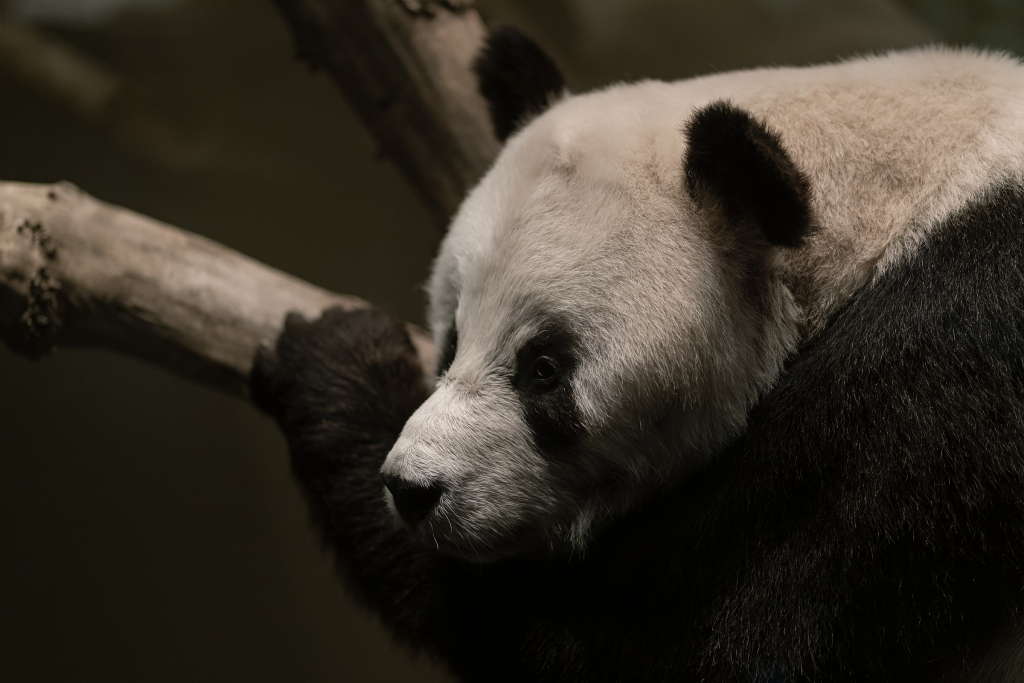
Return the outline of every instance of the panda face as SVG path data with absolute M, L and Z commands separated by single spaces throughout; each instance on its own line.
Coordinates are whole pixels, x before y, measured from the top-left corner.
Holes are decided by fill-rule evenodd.
M 429 546 L 475 561 L 580 550 L 598 523 L 627 511 L 638 500 L 692 472 L 741 428 L 748 405 L 774 372 L 796 337 L 786 289 L 773 282 L 763 261 L 737 259 L 733 236 L 723 240 L 716 213 L 703 211 L 688 193 L 683 175 L 684 135 L 677 130 L 635 129 L 635 112 L 628 108 L 594 119 L 592 104 L 571 99 L 554 108 L 512 139 L 494 167 L 463 205 L 442 247 L 430 285 L 431 323 L 441 356 L 436 391 L 409 420 L 381 471 L 398 512 Z

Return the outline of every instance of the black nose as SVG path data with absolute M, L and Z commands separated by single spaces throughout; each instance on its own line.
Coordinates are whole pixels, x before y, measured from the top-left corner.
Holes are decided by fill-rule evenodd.
M 415 483 L 395 475 L 382 475 L 385 485 L 392 495 L 396 507 L 400 515 L 410 526 L 414 526 L 425 518 L 437 504 L 443 492 L 443 488 L 437 484 L 426 485 Z

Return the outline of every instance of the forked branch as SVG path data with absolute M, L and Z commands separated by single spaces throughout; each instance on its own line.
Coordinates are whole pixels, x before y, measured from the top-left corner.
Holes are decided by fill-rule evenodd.
M 253 357 L 260 344 L 275 341 L 288 311 L 314 316 L 328 306 L 359 307 L 370 305 L 357 298 L 333 294 L 266 266 L 211 241 L 95 199 L 67 184 L 48 186 L 0 182 L 0 336 L 13 350 L 40 357 L 57 345 L 103 346 L 146 359 L 187 377 L 243 396 Z M 486 30 L 470 0 L 274 0 L 293 29 L 300 57 L 331 74 L 355 106 L 383 148 L 421 192 L 440 224 L 448 221 L 464 195 L 486 170 L 499 148 L 470 68 Z M 422 329 L 409 328 L 428 372 L 434 363 L 432 344 Z

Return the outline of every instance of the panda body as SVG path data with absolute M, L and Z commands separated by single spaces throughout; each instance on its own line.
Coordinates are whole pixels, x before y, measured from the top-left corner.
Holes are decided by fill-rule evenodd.
M 400 636 L 439 655 L 465 680 L 793 682 L 854 681 L 1009 683 L 1024 678 L 1024 339 L 1024 70 L 1010 58 L 966 51 L 922 50 L 805 69 L 762 69 L 668 84 L 649 82 L 564 98 L 558 77 L 540 75 L 538 92 L 489 68 L 532 48 L 505 34 L 479 65 L 485 93 L 525 96 L 525 106 L 495 115 L 496 129 L 512 133 L 503 153 L 453 221 L 432 276 L 430 321 L 443 359 L 437 387 L 428 397 L 402 327 L 379 312 L 329 313 L 312 324 L 293 317 L 274 352 L 257 360 L 252 395 L 282 424 L 316 520 L 352 583 Z M 396 504 L 408 524 L 393 523 Z
M 873 277 L 912 255 L 936 225 L 997 184 L 1024 174 L 1024 68 L 1007 56 L 933 48 L 818 67 L 760 69 L 674 82 L 627 84 L 556 101 L 510 137 L 503 152 L 453 220 L 430 279 L 430 321 L 438 349 L 457 337 L 457 352 L 445 364 L 434 395 L 411 418 L 382 471 L 422 538 L 454 554 L 486 560 L 526 554 L 580 552 L 599 527 L 700 468 L 742 430 L 750 407 L 776 381 L 787 358 Z M 748 154 L 759 154 L 749 137 L 758 134 L 799 178 L 796 190 L 770 177 L 782 174 L 768 160 L 765 179 L 740 183 Z M 561 387 L 530 389 L 525 361 L 546 357 L 562 368 Z M 743 215 L 728 215 L 728 202 L 754 205 Z M 717 184 L 716 173 L 726 180 L 702 195 L 692 182 Z M 409 500 L 426 501 L 432 512 L 411 511 Z M 766 238 L 765 220 L 779 223 L 779 235 Z M 707 149 L 703 166 L 688 156 L 693 149 Z M 795 192 L 788 206 L 779 206 L 773 195 Z M 767 219 L 753 217 L 762 203 Z M 745 127 L 730 141 L 730 127 Z

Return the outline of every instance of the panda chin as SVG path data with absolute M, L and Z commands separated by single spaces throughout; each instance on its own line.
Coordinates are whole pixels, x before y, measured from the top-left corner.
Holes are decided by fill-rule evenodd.
M 499 539 L 470 537 L 454 526 L 450 526 L 443 516 L 433 515 L 417 524 L 412 530 L 422 545 L 446 557 L 479 565 L 490 564 L 508 560 L 547 559 L 563 555 L 558 549 L 537 543 L 538 532 L 525 527 L 521 532 L 510 535 L 504 535 Z
M 513 542 L 508 545 L 485 548 L 471 544 L 462 545 L 450 542 L 443 542 L 435 547 L 442 556 L 479 565 L 493 564 L 506 561 L 533 560 L 550 559 L 559 555 L 549 549 L 541 548 L 529 543 L 525 536 L 520 543 Z
M 467 515 L 471 520 L 470 529 L 464 522 L 465 517 L 457 513 L 451 499 L 441 501 L 434 511 L 414 524 L 407 523 L 395 508 L 391 494 L 385 488 L 385 496 L 394 523 L 407 529 L 415 536 L 422 546 L 443 556 L 480 565 L 510 560 L 532 560 L 568 557 L 581 552 L 589 527 L 589 517 L 585 524 L 577 523 L 551 528 L 538 517 L 534 521 L 519 516 L 519 523 L 509 526 L 508 519 L 518 515 L 506 514 L 494 520 L 475 515 Z

